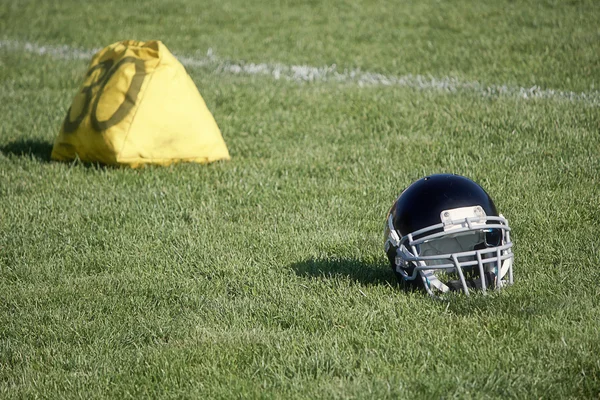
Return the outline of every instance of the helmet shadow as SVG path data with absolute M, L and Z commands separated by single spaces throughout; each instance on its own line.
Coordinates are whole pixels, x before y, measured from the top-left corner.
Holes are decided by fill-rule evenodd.
M 290 267 L 298 276 L 305 277 L 325 279 L 349 279 L 365 285 L 396 285 L 396 279 L 388 264 L 383 262 L 379 263 L 371 263 L 355 259 L 341 258 L 322 258 L 318 259 L 312 258 L 304 261 L 291 264 Z

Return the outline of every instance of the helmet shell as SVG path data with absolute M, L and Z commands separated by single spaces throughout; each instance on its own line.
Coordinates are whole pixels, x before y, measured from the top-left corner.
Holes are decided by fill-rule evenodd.
M 460 207 L 481 206 L 485 212 L 487 216 L 498 216 L 495 204 L 487 193 L 480 185 L 465 177 L 453 174 L 435 174 L 420 179 L 416 181 L 403 191 L 392 208 L 393 222 L 395 228 L 402 237 L 418 230 L 441 223 L 440 215 L 443 211 Z

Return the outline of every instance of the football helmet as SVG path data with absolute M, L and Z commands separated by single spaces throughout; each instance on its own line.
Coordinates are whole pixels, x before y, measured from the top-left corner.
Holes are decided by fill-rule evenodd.
M 514 257 L 508 222 L 497 210 L 491 198 L 480 185 L 465 177 L 453 174 L 435 174 L 417 180 L 402 192 L 389 211 L 385 224 L 385 252 L 398 279 L 406 288 L 422 287 L 433 297 L 452 291 L 461 291 L 468 295 L 471 288 L 484 291 L 488 289 L 497 289 L 514 282 L 512 268 Z

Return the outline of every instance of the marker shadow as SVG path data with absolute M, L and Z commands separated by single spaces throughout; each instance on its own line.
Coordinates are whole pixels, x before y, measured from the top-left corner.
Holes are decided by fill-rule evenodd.
M 46 162 L 51 162 L 50 158 L 52 149 L 52 143 L 40 140 L 30 139 L 19 139 L 4 145 L 0 145 L 0 152 L 7 155 L 13 155 L 19 157 L 33 158 L 39 161 Z
M 51 160 L 51 155 L 53 144 L 39 140 L 24 139 L 20 139 L 4 145 L 0 145 L 0 153 L 7 155 L 11 155 L 23 158 L 31 158 L 44 163 L 56 162 L 57 161 Z M 102 169 L 116 169 L 120 167 L 116 166 L 106 165 L 98 163 L 86 162 L 79 160 L 74 160 L 67 162 L 57 162 L 59 163 L 64 164 L 79 165 L 84 168 L 97 170 Z

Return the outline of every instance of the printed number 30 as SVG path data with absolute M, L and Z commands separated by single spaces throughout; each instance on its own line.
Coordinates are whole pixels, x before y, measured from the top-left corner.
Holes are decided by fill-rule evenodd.
M 95 66 L 88 71 L 86 78 L 92 75 L 95 71 L 100 70 L 98 77 L 89 85 L 83 87 L 81 92 L 84 96 L 83 105 L 79 114 L 73 121 L 70 119 L 71 109 L 70 107 L 64 121 L 63 129 L 65 133 L 71 133 L 77 130 L 87 113 L 91 103 L 93 102 L 90 116 L 92 128 L 96 131 L 100 132 L 106 130 L 122 121 L 136 104 L 137 98 L 146 74 L 144 61 L 134 57 L 125 57 L 115 64 L 113 60 L 107 60 L 100 63 Z M 103 121 L 98 120 L 97 115 L 98 104 L 104 90 L 106 84 L 116 71 L 121 67 L 128 63 L 133 63 L 135 67 L 135 72 L 127 92 L 126 92 L 124 101 L 112 115 L 107 120 Z M 98 92 L 94 95 L 93 90 L 99 86 Z

